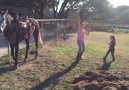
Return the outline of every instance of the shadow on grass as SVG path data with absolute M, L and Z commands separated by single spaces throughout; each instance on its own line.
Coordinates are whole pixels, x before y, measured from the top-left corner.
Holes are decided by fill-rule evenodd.
M 33 87 L 29 90 L 43 90 L 48 87 L 52 85 L 53 84 L 53 86 L 51 88 L 51 89 L 56 86 L 59 82 L 61 77 L 62 77 L 76 67 L 76 66 L 79 62 L 81 60 L 77 60 L 74 62 L 64 70 L 54 74 L 45 80 L 43 81 L 45 82 L 42 82 L 38 85 L 34 87 Z
M 37 59 L 32 59 L 30 60 L 19 62 L 18 66 L 21 66 L 28 63 L 33 61 Z
M 104 61 L 102 67 L 97 68 L 97 70 L 101 70 L 108 71 L 110 69 L 111 65 L 114 61 L 111 61 L 107 63 L 108 62 Z
M 13 62 L 10 64 L 9 62 L 5 62 L 7 63 L 4 63 L 4 67 L 2 63 L 1 65 L 0 70 L 0 75 L 6 73 L 10 71 L 13 71 L 17 69 L 16 66 L 15 68 L 13 64 L 15 63 Z M 24 64 L 25 64 L 32 61 L 37 60 L 35 58 L 30 60 L 23 62 L 25 61 L 21 61 L 21 63 L 18 59 L 18 67 L 23 65 Z M 29 53 L 32 54 L 36 54 L 33 52 Z
M 5 67 L 0 68 L 0 75 L 6 73 L 10 71 L 12 71 L 16 70 L 16 66 L 15 68 L 12 64 L 11 66 Z

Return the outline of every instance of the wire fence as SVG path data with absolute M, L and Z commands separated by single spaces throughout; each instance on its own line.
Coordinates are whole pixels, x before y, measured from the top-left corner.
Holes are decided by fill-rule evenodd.
M 38 23 L 39 21 L 40 27 L 42 29 L 40 29 L 43 42 L 48 41 L 58 41 L 60 39 L 66 39 L 66 30 L 67 20 L 65 19 L 37 19 Z

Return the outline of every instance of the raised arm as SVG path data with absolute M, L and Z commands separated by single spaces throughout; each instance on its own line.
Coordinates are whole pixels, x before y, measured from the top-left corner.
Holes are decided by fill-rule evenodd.
M 85 32 L 88 36 L 90 33 L 90 28 L 86 26 L 85 31 Z
M 86 34 L 89 35 L 90 33 L 90 32 L 86 30 Z
M 77 22 L 77 28 L 79 32 L 80 29 L 80 19 L 78 17 Z

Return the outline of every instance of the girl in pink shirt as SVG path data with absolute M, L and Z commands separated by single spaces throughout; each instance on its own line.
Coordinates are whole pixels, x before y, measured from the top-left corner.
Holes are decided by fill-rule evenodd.
M 79 60 L 82 59 L 81 57 L 83 54 L 85 50 L 85 36 L 86 34 L 89 35 L 89 31 L 88 33 L 85 29 L 85 23 L 84 22 L 79 20 L 78 23 L 78 32 L 77 39 L 78 49 L 79 47 L 78 52 L 76 58 L 77 59 Z

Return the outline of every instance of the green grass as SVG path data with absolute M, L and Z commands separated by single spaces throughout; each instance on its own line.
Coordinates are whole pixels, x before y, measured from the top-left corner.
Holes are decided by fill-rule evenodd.
M 73 37 L 70 38 L 66 41 L 54 43 L 55 42 L 45 43 L 44 48 L 45 49 L 40 48 L 39 52 L 39 56 L 38 60 L 30 60 L 34 58 L 34 55 L 29 55 L 29 59 L 27 60 L 28 62 L 20 66 L 19 66 L 18 70 L 8 70 L 8 65 L 9 67 L 8 61 L 8 57 L 6 56 L 0 58 L 0 90 L 29 90 L 30 88 L 38 86 L 44 82 L 44 80 L 48 79 L 49 78 L 53 75 L 58 73 L 64 70 L 68 67 L 74 62 L 76 57 L 77 51 L 76 35 L 72 34 Z M 70 82 L 74 77 L 82 74 L 88 71 L 95 70 L 103 65 L 103 61 L 102 59 L 103 57 L 106 53 L 108 49 L 108 44 L 110 35 L 115 35 L 117 39 L 117 45 L 115 53 L 116 61 L 112 63 L 110 67 L 109 66 L 109 71 L 113 73 L 122 73 L 129 74 L 129 58 L 128 60 L 129 52 L 128 54 L 129 46 L 129 34 L 127 33 L 115 33 L 97 32 L 92 32 L 86 41 L 86 50 L 84 54 L 85 60 L 81 60 L 76 66 L 76 67 L 71 70 L 63 75 L 59 78 L 58 79 L 60 80 L 54 88 L 54 90 L 73 90 L 72 84 Z M 19 59 L 21 63 L 24 58 L 24 49 L 20 51 L 20 55 Z M 45 88 L 45 90 L 49 90 L 51 89 L 53 84 L 50 84 L 49 86 Z M 107 62 L 111 61 L 112 59 L 110 55 L 107 59 Z M 35 49 L 33 45 L 30 49 L 33 50 Z

